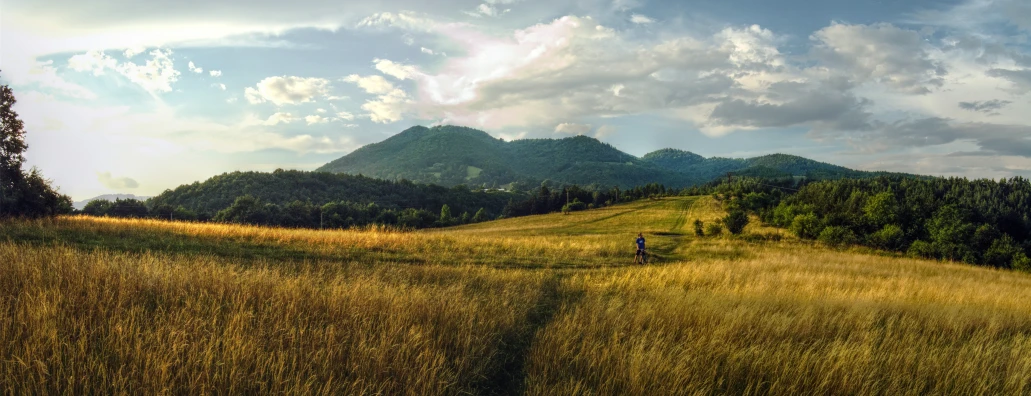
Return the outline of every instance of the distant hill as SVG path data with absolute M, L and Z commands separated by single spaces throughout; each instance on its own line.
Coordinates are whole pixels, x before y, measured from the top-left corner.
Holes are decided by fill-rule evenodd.
M 580 136 L 558 139 L 529 139 L 506 142 L 477 129 L 455 126 L 422 127 L 415 126 L 381 142 L 367 145 L 321 167 L 316 171 L 370 176 L 390 180 L 406 179 L 417 182 L 452 186 L 462 184 L 473 186 L 500 187 L 519 181 L 531 186 L 546 180 L 570 184 L 630 187 L 656 182 L 672 187 L 681 187 L 707 182 L 730 172 L 744 176 L 784 177 L 803 176 L 819 179 L 853 178 L 874 176 L 882 173 L 858 171 L 793 155 L 774 154 L 751 158 L 708 158 L 686 151 L 668 148 L 655 151 L 639 158 L 593 138 Z
M 626 153 L 590 137 L 579 136 L 562 139 L 530 139 L 507 142 L 475 129 L 453 126 L 441 126 L 430 128 L 415 126 L 378 143 L 370 144 L 321 167 L 317 171 L 365 175 L 390 180 L 405 179 L 418 182 L 452 186 L 460 184 L 491 187 L 505 185 L 516 181 L 539 182 L 545 180 L 586 185 L 591 184 L 630 186 L 658 182 L 668 185 L 687 185 L 699 182 L 688 175 L 666 169 Z
M 73 202 L 73 207 L 77 210 L 81 210 L 90 202 L 96 200 L 103 200 L 114 201 L 118 199 L 134 199 L 138 200 L 143 201 L 149 198 L 149 196 L 137 196 L 133 194 L 107 194 L 80 201 Z
M 465 212 L 475 213 L 481 207 L 495 217 L 509 200 L 517 197 L 513 194 L 496 191 L 487 192 L 447 188 L 440 186 L 383 180 L 360 176 L 289 170 L 277 170 L 271 173 L 259 172 L 234 172 L 218 175 L 202 182 L 182 185 L 152 198 L 146 203 L 151 207 L 182 207 L 206 218 L 233 204 L 238 197 L 248 195 L 264 203 L 285 206 L 296 201 L 318 205 L 343 201 L 362 204 L 373 203 L 381 207 L 391 209 L 425 209 L 439 213 L 443 205 L 448 204 L 458 214 Z

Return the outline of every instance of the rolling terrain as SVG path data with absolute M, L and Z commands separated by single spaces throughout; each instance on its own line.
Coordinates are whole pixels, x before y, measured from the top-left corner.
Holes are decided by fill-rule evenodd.
M 508 141 L 494 138 L 485 132 L 470 128 L 451 126 L 422 127 L 414 126 L 381 142 L 367 145 L 316 170 L 324 172 L 357 174 L 390 180 L 405 179 L 418 182 L 452 186 L 462 184 L 474 186 L 499 187 L 519 182 L 533 188 L 545 180 L 569 184 L 629 187 L 656 182 L 671 187 L 684 187 L 708 182 L 729 172 L 750 176 L 773 177 L 805 176 L 816 179 L 832 179 L 848 177 L 868 177 L 887 173 L 858 171 L 791 155 L 775 154 L 745 159 L 706 157 L 682 150 L 664 149 L 649 153 L 639 158 L 590 137 L 578 136 L 561 139 L 528 139 Z
M 710 224 L 726 212 L 712 197 L 681 197 L 633 202 L 580 212 L 522 217 L 451 228 L 404 232 L 380 228 L 322 231 L 80 216 L 6 221 L 0 229 L 0 303 L 8 314 L 0 316 L 0 390 L 17 394 L 106 393 L 527 394 L 1023 394 L 1031 392 L 1031 280 L 1026 273 L 891 256 L 857 248 L 838 250 L 796 239 L 784 231 L 750 224 L 742 236 L 695 236 L 691 225 L 696 218 Z M 654 259 L 647 265 L 631 265 L 635 233 L 644 232 Z

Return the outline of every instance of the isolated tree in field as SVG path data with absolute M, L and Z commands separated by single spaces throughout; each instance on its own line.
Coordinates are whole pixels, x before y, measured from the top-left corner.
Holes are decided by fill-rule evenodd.
M 27 173 L 23 172 L 24 153 L 28 146 L 25 142 L 24 124 L 13 109 L 16 100 L 11 89 L 6 85 L 0 85 L 0 217 L 15 216 L 37 217 L 71 212 L 71 198 L 58 193 L 35 167 Z
M 721 220 L 731 234 L 738 234 L 742 233 L 745 227 L 750 222 L 746 212 L 740 209 L 736 209 L 730 211 L 726 217 Z

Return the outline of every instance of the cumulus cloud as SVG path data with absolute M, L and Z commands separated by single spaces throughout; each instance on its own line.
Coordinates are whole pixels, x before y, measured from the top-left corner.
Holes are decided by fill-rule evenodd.
M 996 111 L 1001 109 L 1007 105 L 1011 104 L 1012 102 L 1008 100 L 1004 100 L 992 99 L 994 100 L 967 102 L 959 102 L 958 106 L 962 109 L 985 113 L 990 115 L 997 114 Z
M 191 61 L 189 62 L 188 63 L 188 67 L 189 71 L 200 74 L 204 72 L 203 68 L 198 67 L 194 64 L 195 63 Z
M 278 105 L 312 102 L 319 97 L 328 95 L 330 81 L 320 78 L 307 78 L 292 76 L 275 76 L 266 78 L 257 83 L 256 87 L 249 87 L 245 89 L 245 96 L 250 103 L 255 104 L 268 101 Z
M 342 79 L 342 81 L 353 83 L 368 93 L 373 94 L 385 94 L 394 90 L 393 84 L 388 81 L 383 77 L 378 75 L 372 75 L 363 77 L 356 74 L 352 74 Z
M 813 56 L 836 72 L 844 73 L 859 83 L 873 81 L 890 87 L 900 92 L 914 94 L 925 94 L 943 85 L 947 71 L 943 64 L 932 58 L 929 47 L 918 32 L 899 28 L 890 24 L 882 23 L 870 25 L 852 25 L 835 23 L 814 33 L 810 38 L 814 41 Z
M 650 24 L 656 21 L 655 20 L 644 15 L 638 14 L 633 14 L 630 19 L 631 22 L 635 24 Z
M 404 80 L 413 76 L 418 71 L 414 66 L 401 64 L 385 59 L 375 59 L 374 62 L 376 69 L 385 74 L 391 76 L 400 80 Z
M 71 69 L 82 72 L 90 72 L 96 76 L 104 75 L 105 70 L 110 69 L 119 73 L 130 81 L 153 93 L 158 92 L 168 92 L 172 90 L 171 85 L 179 79 L 180 72 L 175 69 L 171 56 L 173 51 L 156 49 L 150 52 L 152 58 L 143 64 L 138 64 L 128 61 L 121 63 L 102 51 L 89 51 L 83 54 L 75 55 L 69 59 L 68 64 Z
M 409 108 L 412 102 L 405 92 L 399 89 L 393 89 L 392 91 L 378 96 L 375 100 L 367 101 L 360 107 L 367 112 L 371 121 L 378 123 L 390 123 L 400 121 L 403 115 Z
M 343 111 L 335 113 L 338 119 L 350 121 L 354 120 L 355 116 L 351 113 L 344 111 Z
M 97 177 L 98 181 L 107 188 L 115 190 L 135 189 L 139 187 L 139 183 L 134 179 L 127 177 L 115 177 L 109 172 L 98 172 Z
M 502 9 L 495 6 L 498 2 L 487 1 L 489 2 L 479 4 L 475 9 L 468 11 L 462 11 L 467 15 L 479 18 L 480 17 L 498 17 L 511 11 L 511 9 Z
M 276 112 L 267 118 L 262 124 L 266 126 L 273 126 L 277 125 L 281 123 L 289 123 L 298 120 L 290 113 L 280 112 Z
M 219 77 L 222 75 L 222 71 L 218 70 L 210 70 L 209 72 L 210 76 L 215 77 Z
M 729 28 L 709 37 L 679 37 L 648 44 L 631 41 L 590 18 L 565 17 L 516 31 L 512 36 L 471 42 L 464 56 L 454 57 L 435 73 L 422 72 L 415 80 L 419 89 L 417 111 L 427 118 L 442 117 L 442 121 L 491 128 L 495 127 L 556 125 L 566 119 L 588 116 L 615 116 L 676 109 L 708 103 L 718 103 L 733 95 L 750 100 L 757 98 L 769 83 L 796 77 L 779 75 L 784 60 L 776 49 L 772 33 L 756 26 L 741 29 Z
M 309 115 L 304 118 L 308 126 L 309 125 L 327 123 L 330 119 L 319 115 Z

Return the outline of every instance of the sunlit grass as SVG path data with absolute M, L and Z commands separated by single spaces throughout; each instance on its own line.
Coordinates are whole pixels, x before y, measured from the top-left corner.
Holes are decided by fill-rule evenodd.
M 380 228 L 325 231 L 83 217 L 1 223 L 0 237 L 0 391 L 16 394 L 108 393 L 471 394 L 518 393 L 549 394 L 1027 394 L 1031 386 L 1031 276 L 1014 272 L 824 248 L 752 222 L 743 237 L 695 237 L 692 221 L 713 222 L 724 214 L 718 203 L 707 196 L 643 201 L 583 212 L 524 217 L 446 229 L 403 232 Z M 656 258 L 649 266 L 631 265 L 636 234 L 643 231 Z

